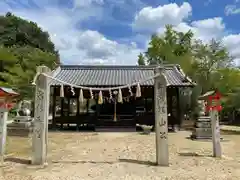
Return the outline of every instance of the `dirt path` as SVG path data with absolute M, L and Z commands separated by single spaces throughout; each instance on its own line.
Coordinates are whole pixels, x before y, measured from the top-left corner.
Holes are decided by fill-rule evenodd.
M 181 132 L 169 134 L 170 167 L 160 167 L 154 166 L 155 160 L 155 134 L 147 135 L 142 135 L 135 133 L 49 133 L 49 151 L 48 156 L 49 164 L 47 168 L 41 169 L 24 164 L 8 161 L 2 169 L 2 175 L 8 180 L 15 180 L 19 179 L 26 180 L 36 180 L 45 179 L 53 180 L 57 179 L 78 180 L 107 180 L 105 179 L 118 180 L 125 179 L 129 180 L 134 179 L 138 180 L 161 179 L 187 180 L 194 179 L 204 180 L 211 179 L 238 180 L 240 176 L 240 135 L 225 135 L 223 136 L 226 141 L 222 142 L 224 157 L 221 159 L 216 159 L 212 157 L 212 146 L 211 142 L 197 141 L 192 141 L 186 138 L 191 134 L 182 130 Z M 8 151 L 14 157 L 27 158 L 26 152 L 30 152 L 29 143 L 26 139 L 16 138 L 9 138 Z M 20 148 L 20 143 L 24 146 Z

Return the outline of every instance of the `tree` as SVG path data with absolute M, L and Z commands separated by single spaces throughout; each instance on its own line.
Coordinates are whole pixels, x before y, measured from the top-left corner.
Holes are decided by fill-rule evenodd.
M 0 84 L 2 86 L 11 87 L 15 89 L 20 93 L 23 98 L 26 97 L 31 98 L 33 95 L 33 87 L 31 84 L 32 81 L 36 71 L 36 67 L 40 65 L 45 65 L 52 69 L 56 67 L 55 61 L 56 57 L 56 55 L 42 51 L 39 49 L 34 48 L 27 46 L 23 47 L 19 47 L 15 46 L 10 48 L 0 47 L 0 59 L 5 59 L 3 60 L 2 60 L 3 68 L 0 74 L 1 79 Z M 3 57 L 1 53 L 2 52 L 6 52 Z
M 36 67 L 40 65 L 45 65 L 52 69 L 60 64 L 60 60 L 59 56 L 58 51 L 55 50 L 55 46 L 50 40 L 49 34 L 38 27 L 36 23 L 27 21 L 16 16 L 8 12 L 5 16 L 0 16 L 0 84 L 3 86 L 9 86 L 20 92 L 23 98 L 25 97 L 32 98 L 33 92 L 33 87 L 31 86 L 31 82 L 35 74 Z
M 162 36 L 154 35 L 151 37 L 151 41 L 149 42 L 149 46 L 146 52 L 145 51 L 145 55 L 149 64 L 158 64 L 171 63 L 175 63 L 179 61 L 179 57 L 184 56 L 185 56 L 190 52 L 191 46 L 191 41 L 193 36 L 193 32 L 189 31 L 185 33 L 175 31 L 172 26 L 168 25 L 167 24 L 166 29 L 166 30 Z
M 198 85 L 193 89 L 192 98 L 192 105 L 196 104 L 197 97 L 201 94 L 212 89 L 219 89 L 225 93 L 237 86 L 237 80 L 240 76 L 236 76 L 234 83 L 231 84 L 231 86 L 226 86 L 226 77 L 232 77 L 235 72 L 231 74 L 232 59 L 227 50 L 222 44 L 221 42 L 213 39 L 213 40 L 206 44 L 199 40 L 192 38 L 194 34 L 190 31 L 185 33 L 174 30 L 173 27 L 168 25 L 163 35 L 160 36 L 156 34 L 152 36 L 147 50 L 142 58 L 142 54 L 138 55 L 141 59 L 145 58 L 149 65 L 154 64 L 179 64 L 187 75 L 195 81 Z M 224 88 L 218 83 L 225 83 Z M 224 76 L 225 78 L 221 78 Z
M 22 19 L 8 12 L 5 16 L 0 16 L 0 44 L 4 45 L 6 47 L 10 47 L 14 45 L 19 46 L 26 46 L 26 45 L 43 50 L 44 51 L 55 54 L 59 53 L 55 50 L 55 48 L 54 44 L 50 41 L 50 38 L 48 32 L 44 32 L 40 27 L 38 27 L 36 23 Z
M 196 80 L 199 85 L 202 89 L 202 93 L 204 93 L 209 90 L 215 88 L 215 86 L 216 80 L 212 78 L 216 75 L 216 71 L 220 72 L 222 71 L 218 71 L 218 69 L 231 67 L 233 59 L 232 59 L 227 50 L 220 42 L 213 39 L 209 44 L 204 44 L 200 41 L 196 41 L 193 45 L 193 58 L 194 56 L 193 71 L 192 78 Z
M 143 54 L 141 52 L 138 56 L 138 65 L 145 65 L 145 59 Z

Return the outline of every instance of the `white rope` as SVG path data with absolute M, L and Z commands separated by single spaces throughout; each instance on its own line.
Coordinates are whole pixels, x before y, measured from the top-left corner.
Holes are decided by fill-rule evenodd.
M 85 90 L 89 90 L 102 91 L 117 90 L 132 87 L 130 86 L 134 86 L 138 84 L 139 83 L 143 83 L 150 80 L 155 78 L 161 75 L 160 73 L 159 73 L 155 75 L 140 81 L 132 83 L 132 84 L 125 85 L 116 87 L 102 88 L 97 88 L 82 86 L 77 85 L 73 84 L 60 80 L 45 73 L 41 73 L 41 75 L 43 75 L 62 84 L 66 85 L 70 85 L 68 86 L 78 88 Z M 35 84 L 35 82 L 32 83 Z M 40 75 L 39 73 L 38 75 Z

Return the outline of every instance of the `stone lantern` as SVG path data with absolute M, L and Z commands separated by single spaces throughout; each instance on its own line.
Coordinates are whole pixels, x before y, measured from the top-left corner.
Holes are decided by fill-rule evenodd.
M 199 116 L 196 122 L 195 123 L 195 127 L 193 130 L 191 137 L 193 139 L 212 139 L 211 119 L 208 113 L 207 108 L 209 104 L 209 97 L 210 97 L 216 93 L 216 91 L 209 91 L 202 95 L 198 98 L 198 105 L 200 109 L 199 114 Z
M 20 106 L 16 117 L 15 117 L 13 122 L 10 124 L 8 124 L 8 135 L 11 136 L 20 136 L 27 137 L 31 135 L 32 131 L 32 123 L 33 119 L 31 116 L 31 101 L 28 101 L 24 100 L 20 102 Z

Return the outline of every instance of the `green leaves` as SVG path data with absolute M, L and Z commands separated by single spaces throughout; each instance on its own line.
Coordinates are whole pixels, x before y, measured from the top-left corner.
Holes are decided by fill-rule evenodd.
M 24 46 L 28 45 L 35 48 L 41 49 L 42 51 L 46 51 L 52 53 L 57 54 L 54 44 L 50 41 L 49 40 L 49 34 L 46 32 L 42 31 L 42 29 L 38 27 L 36 23 L 30 22 L 20 18 L 10 13 L 7 13 L 6 16 L 0 16 L 0 44 L 2 44 L 7 47 L 10 47 L 15 45 L 20 46 Z
M 0 85 L 10 87 L 14 89 L 21 94 L 22 98 L 33 98 L 34 89 L 31 84 L 36 71 L 36 67 L 40 65 L 45 65 L 52 69 L 54 69 L 60 62 L 58 53 L 55 49 L 54 44 L 50 40 L 48 33 L 43 31 L 38 27 L 36 23 L 27 21 L 20 18 L 10 13 L 7 13 L 6 16 L 0 16 Z
M 197 87 L 194 88 L 192 96 L 192 105 L 195 104 L 197 99 L 199 95 L 213 89 L 218 89 L 224 96 L 225 94 L 224 100 L 225 104 L 227 103 L 240 108 L 240 103 L 238 103 L 236 96 L 240 95 L 240 85 L 240 73 L 238 69 L 232 68 L 232 64 L 233 60 L 226 48 L 220 41 L 213 39 L 208 43 L 203 43 L 201 40 L 193 38 L 194 34 L 190 31 L 186 32 L 179 32 L 174 30 L 172 26 L 168 25 L 163 35 L 160 36 L 155 34 L 151 37 L 147 51 L 143 54 L 139 55 L 138 59 L 139 65 L 144 58 L 149 65 L 156 64 L 179 64 L 187 75 L 197 83 Z
M 143 54 L 141 52 L 138 57 L 138 65 L 145 65 L 145 59 Z

